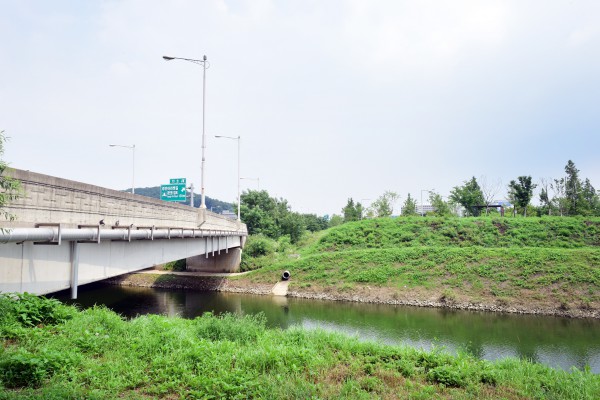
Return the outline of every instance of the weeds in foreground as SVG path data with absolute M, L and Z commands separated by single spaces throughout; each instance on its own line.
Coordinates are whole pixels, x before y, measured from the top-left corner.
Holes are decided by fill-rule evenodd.
M 492 363 L 476 359 L 466 354 L 452 356 L 439 349 L 430 352 L 363 342 L 338 334 L 292 328 L 288 330 L 268 329 L 263 316 L 205 315 L 194 320 L 145 315 L 126 322 L 113 312 L 101 307 L 78 311 L 70 307 L 60 305 L 71 317 L 33 326 L 17 316 L 24 300 L 5 296 L 0 297 L 0 308 L 3 312 L 0 327 L 2 346 L 0 353 L 0 398 L 146 398 L 150 397 L 189 398 L 363 398 L 549 398 L 593 399 L 600 397 L 600 377 L 586 370 L 558 371 L 539 365 L 513 359 Z

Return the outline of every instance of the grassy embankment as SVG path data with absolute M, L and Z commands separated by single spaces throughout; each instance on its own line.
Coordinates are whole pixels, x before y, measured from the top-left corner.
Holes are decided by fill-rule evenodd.
M 600 311 L 600 218 L 466 218 L 462 219 L 418 218 L 375 219 L 349 223 L 327 230 L 294 251 L 298 254 L 277 254 L 244 261 L 261 267 L 249 275 L 238 279 L 240 285 L 274 281 L 284 269 L 292 273 L 291 291 L 307 294 L 325 293 L 337 298 L 362 298 L 374 301 L 433 301 L 447 304 L 472 303 L 504 308 L 555 310 L 567 313 L 591 315 Z
M 350 398 L 354 399 L 393 398 L 428 399 L 432 398 L 595 399 L 600 397 L 600 376 L 584 371 L 565 372 L 514 359 L 491 363 L 462 354 L 455 357 L 439 351 L 428 352 L 363 342 L 337 334 L 293 328 L 288 330 L 267 329 L 261 316 L 236 317 L 231 315 L 220 317 L 208 315 L 192 320 L 159 316 L 144 316 L 127 321 L 105 308 L 95 308 L 79 311 L 54 301 L 25 295 L 19 302 L 0 296 L 0 399 L 29 398 L 33 399 L 182 398 Z

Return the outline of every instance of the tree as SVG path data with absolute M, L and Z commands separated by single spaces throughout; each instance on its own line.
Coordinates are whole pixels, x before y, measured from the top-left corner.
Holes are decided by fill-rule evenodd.
M 582 191 L 583 207 L 586 215 L 593 215 L 597 216 L 600 215 L 600 199 L 596 190 L 591 184 L 591 183 L 587 177 L 582 186 Z
M 373 211 L 377 217 L 388 217 L 392 215 L 394 206 L 394 203 L 398 200 L 399 196 L 397 193 L 391 191 L 387 191 L 372 203 L 371 207 Z
M 1 157 L 4 155 L 4 146 L 7 139 L 3 131 L 0 131 L 0 214 L 6 219 L 11 221 L 15 219 L 15 216 L 11 213 L 5 210 L 5 207 L 12 201 L 20 197 L 22 193 L 20 181 L 9 176 L 8 177 L 9 168 L 7 163 L 3 161 Z
M 319 217 L 315 214 L 302 214 L 303 223 L 308 231 L 314 232 L 322 230 L 327 229 L 329 225 L 329 221 L 328 217 L 324 216 L 325 217 Z
M 276 221 L 278 209 L 276 199 L 270 197 L 267 191 L 263 190 L 261 191 L 249 190 L 243 192 L 240 197 L 241 205 L 241 219 L 246 223 L 249 234 L 261 234 L 275 239 L 279 237 L 280 233 Z
M 565 180 L 565 184 L 566 210 L 568 215 L 576 215 L 581 213 L 582 209 L 583 195 L 582 197 L 581 182 L 578 177 L 579 172 L 572 160 L 568 160 L 565 170 L 566 175 Z
M 539 198 L 541 205 L 540 213 L 546 213 L 551 216 L 552 213 L 552 203 L 549 194 L 549 188 L 551 185 L 549 181 L 545 178 L 541 178 L 540 181 L 541 190 L 539 196 Z
M 297 243 L 306 229 L 302 216 L 298 213 L 294 212 L 289 212 L 281 218 L 280 225 L 282 235 L 289 235 L 291 243 Z
M 344 222 L 358 221 L 358 220 L 362 219 L 363 207 L 358 201 L 355 205 L 353 198 L 349 198 L 346 206 L 342 210 L 344 218 Z
M 486 176 L 480 176 L 480 186 L 483 197 L 483 202 L 486 206 L 486 215 L 490 214 L 489 213 L 489 207 L 494 201 L 502 186 L 501 180 L 497 180 L 492 182 L 488 182 Z
M 436 192 L 430 191 L 429 194 L 429 199 L 430 203 L 434 209 L 436 215 L 444 217 L 447 216 L 451 216 L 452 212 L 447 202 L 443 201 L 442 196 Z
M 402 207 L 401 211 L 401 215 L 404 216 L 412 216 L 417 215 L 417 207 L 416 200 L 411 197 L 410 193 L 408 193 L 408 195 Z
M 329 220 L 329 227 L 332 227 L 340 225 L 345 222 L 342 216 L 335 214 L 333 214 Z
M 516 213 L 516 207 L 517 205 L 522 208 L 523 212 L 523 216 L 527 216 L 527 207 L 529 204 L 533 195 L 533 190 L 537 185 L 532 183 L 532 179 L 531 176 L 520 176 L 517 178 L 518 182 L 511 180 L 508 186 L 509 188 L 509 196 L 514 203 L 515 211 Z
M 469 181 L 465 181 L 463 186 L 457 186 L 452 189 L 450 193 L 450 200 L 455 203 L 463 206 L 467 215 L 480 216 L 480 210 L 472 206 L 481 205 L 484 203 L 484 197 L 480 187 L 475 177 L 474 177 Z
M 552 206 L 557 209 L 560 216 L 565 215 L 566 211 L 566 203 L 567 203 L 565 195 L 565 178 L 559 179 L 554 179 L 553 183 L 550 184 L 550 187 L 553 191 L 553 196 L 551 200 Z

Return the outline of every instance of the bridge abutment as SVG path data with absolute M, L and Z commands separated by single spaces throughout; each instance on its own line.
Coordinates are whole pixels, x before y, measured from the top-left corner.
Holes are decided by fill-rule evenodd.
M 235 248 L 229 248 L 228 252 L 222 251 L 220 253 L 209 253 L 206 255 L 193 256 L 186 259 L 186 271 L 211 272 L 238 272 L 240 268 L 241 258 L 241 248 L 237 247 Z

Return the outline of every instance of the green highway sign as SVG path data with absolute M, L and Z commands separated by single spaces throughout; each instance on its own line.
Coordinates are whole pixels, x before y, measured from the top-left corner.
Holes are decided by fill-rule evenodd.
M 186 183 L 181 183 L 179 184 L 175 184 L 161 185 L 161 200 L 169 201 L 180 202 L 186 201 Z
M 181 184 L 186 185 L 186 178 L 171 178 L 170 180 L 170 184 Z

